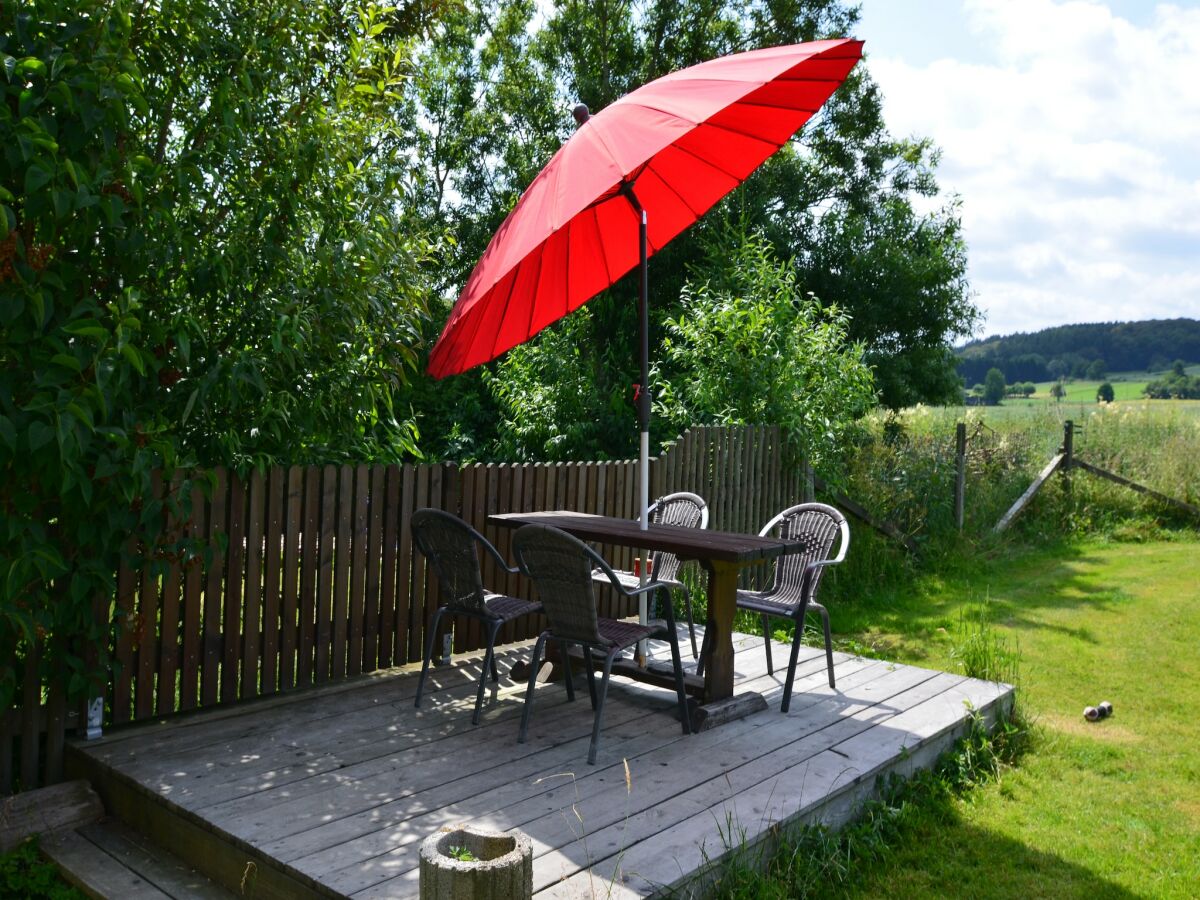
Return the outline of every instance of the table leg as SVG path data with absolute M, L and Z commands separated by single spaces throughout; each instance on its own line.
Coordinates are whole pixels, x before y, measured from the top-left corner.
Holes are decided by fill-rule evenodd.
M 706 640 L 709 649 L 705 672 L 705 701 L 709 703 L 731 697 L 733 693 L 734 671 L 733 626 L 736 609 L 736 592 L 739 567 L 733 564 L 710 560 L 703 563 L 709 574 L 708 587 L 708 615 Z

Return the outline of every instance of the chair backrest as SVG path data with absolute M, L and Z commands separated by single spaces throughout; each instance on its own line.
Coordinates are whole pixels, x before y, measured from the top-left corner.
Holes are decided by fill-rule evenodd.
M 656 524 L 665 524 L 704 529 L 708 522 L 708 508 L 704 499 L 694 493 L 684 492 L 677 492 L 658 499 L 647 509 L 650 522 Z M 653 566 L 652 577 L 661 580 L 676 580 L 680 566 L 680 562 L 675 554 L 665 551 L 656 551 L 653 555 Z
M 487 543 L 485 538 L 469 525 L 457 517 L 441 510 L 425 508 L 416 510 L 411 516 L 411 530 L 414 542 L 433 568 L 440 584 L 442 603 L 453 609 L 477 613 L 486 613 L 485 596 L 480 567 L 479 546 Z
M 529 524 L 519 529 L 513 537 L 512 549 L 518 566 L 533 582 L 554 637 L 596 645 L 606 643 L 598 633 L 596 597 L 594 593 L 592 571 L 599 566 L 611 574 L 611 569 L 597 553 L 581 541 L 561 530 L 548 525 Z
M 805 570 L 811 563 L 831 559 L 839 562 L 845 558 L 849 543 L 849 527 L 845 518 L 837 509 L 822 503 L 805 503 L 790 507 L 777 515 L 760 531 L 760 536 L 772 536 L 805 544 L 804 551 L 779 557 L 776 564 L 773 584 L 769 592 L 777 600 L 796 603 L 814 598 L 825 568 L 821 566 L 811 574 L 811 584 L 805 584 Z M 836 557 L 832 553 L 835 541 L 839 542 Z

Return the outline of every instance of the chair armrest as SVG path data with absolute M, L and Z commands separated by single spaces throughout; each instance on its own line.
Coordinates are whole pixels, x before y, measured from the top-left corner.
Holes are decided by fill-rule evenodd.
M 516 566 L 511 566 L 494 546 L 481 534 L 477 533 L 477 539 L 493 557 L 499 565 L 501 567 L 510 574 L 520 574 L 520 569 Z
M 669 593 L 670 586 L 666 582 L 658 581 L 652 581 L 631 589 L 625 587 L 618 582 L 614 582 L 614 585 L 619 592 L 625 596 L 630 597 L 635 597 L 645 593 L 660 589 L 667 589 Z

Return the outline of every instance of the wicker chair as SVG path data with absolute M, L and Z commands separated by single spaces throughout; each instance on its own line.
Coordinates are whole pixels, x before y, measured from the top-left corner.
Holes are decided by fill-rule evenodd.
M 790 507 L 773 518 L 759 533 L 763 536 L 774 536 L 803 543 L 806 549 L 802 552 L 783 556 L 777 560 L 772 587 L 764 591 L 737 591 L 737 607 L 761 614 L 764 629 L 768 674 L 773 674 L 769 617 L 790 618 L 796 623 L 781 708 L 784 713 L 788 711 L 806 613 L 813 609 L 821 615 L 823 625 L 829 685 L 835 687 L 830 624 L 827 610 L 814 600 L 825 568 L 841 562 L 846 556 L 850 537 L 848 523 L 839 511 L 825 504 L 807 503 Z M 836 555 L 831 554 L 836 540 L 839 546 Z
M 513 551 L 521 571 L 533 580 L 549 621 L 549 628 L 540 635 L 535 646 L 518 740 L 524 743 L 532 706 L 537 673 L 546 641 L 559 641 L 566 666 L 565 682 L 569 700 L 574 700 L 574 685 L 566 650 L 571 645 L 581 646 L 587 672 L 590 697 L 595 714 L 587 763 L 595 764 L 605 701 L 613 661 L 619 652 L 649 638 L 663 638 L 670 644 L 678 703 L 684 734 L 692 731 L 670 592 L 666 591 L 665 622 L 652 622 L 647 625 L 598 617 L 592 574 L 595 568 L 605 573 L 615 590 L 628 597 L 666 588 L 665 583 L 655 582 L 633 589 L 627 588 L 603 559 L 587 545 L 563 531 L 548 525 L 525 525 L 514 536 Z M 592 651 L 604 653 L 603 674 L 598 688 L 594 676 Z
M 542 604 L 489 592 L 482 586 L 478 547 L 483 546 L 504 570 L 511 573 L 517 572 L 484 536 L 457 517 L 437 509 L 419 509 L 413 513 L 411 520 L 412 537 L 419 550 L 427 558 L 439 581 L 442 604 L 433 614 L 414 705 L 419 708 L 433 652 L 439 623 L 443 615 L 455 615 L 475 619 L 483 623 L 487 633 L 487 642 L 472 721 L 478 725 L 489 670 L 494 683 L 499 680 L 493 652 L 496 635 L 502 625 L 521 616 L 542 611 Z
M 648 507 L 649 522 L 656 524 L 665 524 L 704 529 L 707 525 L 709 515 L 706 501 L 695 493 L 677 492 L 660 498 Z M 678 578 L 681 562 L 674 554 L 664 551 L 655 551 L 649 557 L 651 565 L 650 569 L 653 580 L 665 584 L 668 591 L 679 590 L 683 592 L 693 658 L 698 658 L 692 603 L 689 588 Z M 624 588 L 631 589 L 640 586 L 640 577 L 632 572 L 621 570 L 612 570 Z M 593 574 L 594 581 L 608 583 L 608 575 L 598 568 Z

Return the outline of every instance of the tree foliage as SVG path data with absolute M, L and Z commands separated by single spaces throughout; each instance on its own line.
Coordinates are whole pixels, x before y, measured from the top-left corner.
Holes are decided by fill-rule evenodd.
M 986 373 L 984 384 L 984 398 L 988 404 L 997 404 L 1005 397 L 1006 385 L 1003 373 L 998 369 L 993 368 Z
M 386 154 L 396 126 L 390 114 L 406 66 L 408 39 L 395 13 L 374 4 L 184 0 L 162 4 L 84 0 L 6 2 L 0 36 L 4 100 L 0 112 L 0 471 L 4 526 L 0 533 L 0 646 L 11 647 L 48 635 L 43 669 L 67 675 L 72 692 L 82 691 L 88 674 L 67 636 L 103 648 L 107 622 L 93 619 L 93 599 L 108 600 L 122 552 L 153 559 L 180 549 L 160 544 L 168 512 L 181 512 L 170 495 L 153 489 L 152 471 L 169 478 L 177 465 L 397 456 L 413 448 L 413 434 L 394 402 L 415 359 L 415 340 L 423 310 L 421 262 L 429 249 L 420 229 L 399 222 L 397 200 L 407 162 Z M 0 709 L 16 684 L 13 656 L 0 659 Z
M 658 385 L 658 411 L 679 431 L 693 423 L 779 425 L 791 439 L 791 444 L 817 467 L 835 461 L 857 419 L 873 406 L 876 399 L 870 370 L 863 361 L 864 347 L 847 340 L 848 318 L 835 305 L 825 306 L 813 295 L 802 291 L 794 267 L 779 259 L 762 236 L 735 234 L 722 253 L 712 254 L 723 261 L 695 274 L 684 288 L 681 314 L 667 323 L 660 370 L 673 373 Z
M 1200 399 L 1200 375 L 1189 376 L 1182 362 L 1177 361 L 1171 371 L 1162 377 L 1149 382 L 1144 390 L 1145 396 L 1151 399 Z

